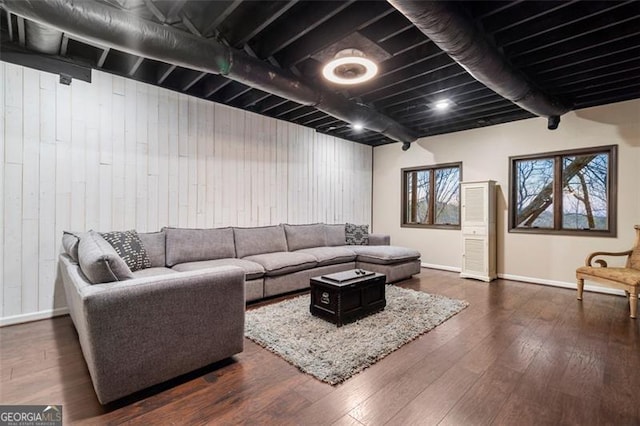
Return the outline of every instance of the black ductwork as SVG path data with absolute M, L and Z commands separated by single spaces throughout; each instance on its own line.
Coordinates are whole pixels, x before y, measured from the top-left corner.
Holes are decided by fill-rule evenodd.
M 25 25 L 26 41 L 26 47 L 31 50 L 51 55 L 56 54 L 60 51 L 63 33 L 59 31 L 32 21 L 26 21 Z
M 3 0 L 4 8 L 12 13 L 96 44 L 103 45 L 131 54 L 199 71 L 223 75 L 230 79 L 304 105 L 312 106 L 334 117 L 349 123 L 362 123 L 364 127 L 398 141 L 408 143 L 415 141 L 417 136 L 412 130 L 366 106 L 348 100 L 327 90 L 315 88 L 292 74 L 217 42 L 190 34 L 165 25 L 161 25 L 138 18 L 126 12 L 93 0 Z
M 388 0 L 389 3 L 399 11 L 438 46 L 476 79 L 498 94 L 538 116 L 549 118 L 548 129 L 557 129 L 560 116 L 571 109 L 556 99 L 542 92 L 530 84 L 523 74 L 514 69 L 489 42 L 471 19 L 458 10 L 455 2 L 414 0 Z

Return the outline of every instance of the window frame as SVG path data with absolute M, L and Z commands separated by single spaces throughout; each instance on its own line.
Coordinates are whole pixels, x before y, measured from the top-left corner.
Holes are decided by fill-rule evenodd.
M 610 237 L 615 238 L 617 234 L 617 198 L 618 188 L 617 184 L 618 168 L 618 144 L 594 147 L 564 150 L 525 155 L 509 156 L 509 178 L 508 233 L 537 234 L 601 237 Z M 566 229 L 562 228 L 563 212 L 562 162 L 565 157 L 586 155 L 591 154 L 608 154 L 609 158 L 608 171 L 608 191 L 607 195 L 608 213 L 608 230 Z M 550 158 L 554 161 L 553 184 L 553 201 L 554 223 L 553 228 L 527 228 L 517 227 L 516 213 L 516 202 L 517 198 L 516 189 L 516 162 L 524 160 L 541 160 Z
M 434 224 L 412 223 L 406 223 L 406 212 L 405 210 L 407 202 L 407 181 L 406 176 L 408 173 L 420 171 L 429 171 L 430 175 L 430 193 L 435 194 L 433 190 L 435 183 L 434 177 L 437 170 L 457 167 L 459 170 L 459 178 L 458 191 L 460 191 L 460 185 L 463 181 L 463 171 L 462 162 L 453 162 L 447 163 L 405 168 L 401 168 L 401 215 L 400 226 L 404 228 L 448 229 L 461 230 L 461 202 L 459 202 L 458 209 L 459 224 Z M 433 195 L 430 199 L 430 204 L 435 203 Z M 461 197 L 460 192 L 458 197 Z

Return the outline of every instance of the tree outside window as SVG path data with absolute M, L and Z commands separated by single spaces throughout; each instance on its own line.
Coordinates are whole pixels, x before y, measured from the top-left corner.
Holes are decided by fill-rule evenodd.
M 402 226 L 413 227 L 431 227 L 460 229 L 460 197 L 461 163 L 448 164 L 402 169 L 403 194 L 402 213 Z
M 616 194 L 615 180 L 617 173 L 616 169 L 617 145 L 594 148 L 550 153 L 510 158 L 511 171 L 510 176 L 510 232 L 556 233 L 574 235 L 591 235 L 616 236 L 615 206 Z

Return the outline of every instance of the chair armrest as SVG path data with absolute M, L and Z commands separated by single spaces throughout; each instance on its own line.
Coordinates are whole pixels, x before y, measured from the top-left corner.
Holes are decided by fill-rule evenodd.
M 390 245 L 390 236 L 386 234 L 379 234 L 371 233 L 373 234 L 369 234 L 369 245 Z
M 596 252 L 592 253 L 586 258 L 585 263 L 586 266 L 593 266 L 592 262 L 595 257 L 602 256 L 630 256 L 633 250 L 629 250 L 622 252 Z M 606 260 L 598 259 L 593 262 L 596 263 L 602 267 L 608 267 Z

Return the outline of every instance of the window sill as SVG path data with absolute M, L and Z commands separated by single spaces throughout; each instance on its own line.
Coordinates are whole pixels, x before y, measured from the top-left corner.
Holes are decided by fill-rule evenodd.
M 614 231 L 604 230 L 558 230 L 546 228 L 512 228 L 507 231 L 510 233 L 533 234 L 556 235 L 568 236 L 595 237 L 616 238 L 618 234 Z
M 462 226 L 458 225 L 435 224 L 401 224 L 401 228 L 411 228 L 434 229 L 441 229 L 456 230 L 460 230 Z

